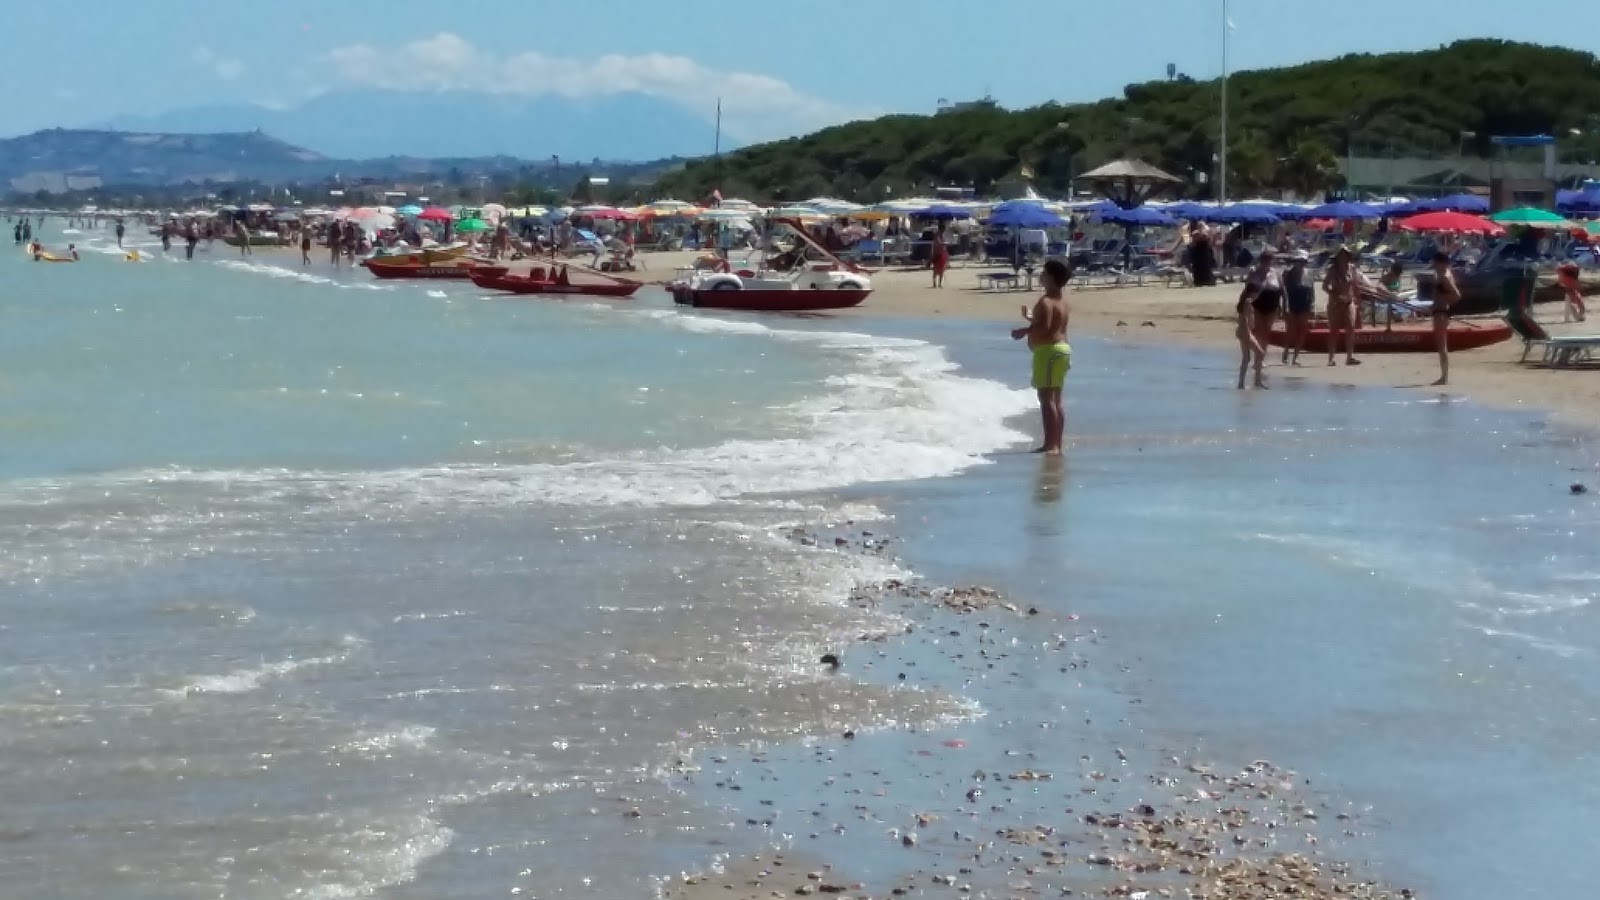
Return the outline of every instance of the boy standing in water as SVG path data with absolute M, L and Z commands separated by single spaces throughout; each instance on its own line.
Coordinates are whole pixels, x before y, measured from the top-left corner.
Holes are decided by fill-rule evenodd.
M 1022 316 L 1030 324 L 1012 331 L 1013 339 L 1026 338 L 1032 354 L 1032 383 L 1038 395 L 1043 423 L 1043 445 L 1036 452 L 1061 456 L 1064 430 L 1064 412 L 1062 404 L 1062 392 L 1065 378 L 1071 364 L 1071 349 L 1066 339 L 1070 311 L 1062 293 L 1072 274 L 1062 261 L 1051 259 L 1042 266 L 1041 281 L 1044 293 L 1031 310 L 1022 306 Z

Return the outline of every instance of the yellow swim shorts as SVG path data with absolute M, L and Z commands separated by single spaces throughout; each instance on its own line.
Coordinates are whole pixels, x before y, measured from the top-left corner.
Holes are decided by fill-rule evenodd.
M 1037 347 L 1032 349 L 1033 361 L 1032 386 L 1037 390 L 1062 389 L 1067 373 L 1071 367 L 1071 349 L 1068 343 L 1061 342 Z

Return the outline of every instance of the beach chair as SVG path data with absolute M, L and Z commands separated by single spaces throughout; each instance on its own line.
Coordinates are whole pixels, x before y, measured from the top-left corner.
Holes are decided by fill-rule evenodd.
M 978 273 L 977 278 L 978 285 L 980 290 L 1013 290 L 1017 288 L 1019 283 L 1018 275 L 1011 271 L 992 271 Z
M 1526 363 L 1535 346 L 1543 347 L 1542 364 L 1559 368 L 1592 361 L 1594 351 L 1600 348 L 1600 335 L 1580 336 L 1552 336 L 1521 306 L 1508 310 L 1505 315 L 1506 322 L 1523 341 L 1524 345 L 1520 363 Z

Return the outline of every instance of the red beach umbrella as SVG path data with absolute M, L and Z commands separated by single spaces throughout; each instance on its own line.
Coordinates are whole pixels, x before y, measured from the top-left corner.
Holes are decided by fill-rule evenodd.
M 422 219 L 433 221 L 452 221 L 455 217 L 449 210 L 438 207 L 431 207 L 422 211 L 417 217 Z
M 1476 215 L 1450 211 L 1441 211 L 1420 214 L 1398 221 L 1398 228 L 1411 231 L 1427 231 L 1495 235 L 1503 234 L 1505 229 L 1497 223 Z
M 598 220 L 635 221 L 639 216 L 630 211 L 613 208 L 580 212 L 579 216 L 586 216 Z

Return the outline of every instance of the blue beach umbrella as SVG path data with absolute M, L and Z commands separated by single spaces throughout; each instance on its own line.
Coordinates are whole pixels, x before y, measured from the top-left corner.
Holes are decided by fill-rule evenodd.
M 1163 211 L 1170 215 L 1183 219 L 1196 220 L 1205 220 L 1218 209 L 1216 207 L 1189 201 L 1181 201 L 1164 207 Z
M 1129 209 L 1125 209 L 1112 205 L 1111 209 L 1097 210 L 1092 215 L 1103 223 L 1119 224 L 1130 227 L 1169 226 L 1177 224 L 1177 220 L 1165 212 L 1149 207 L 1142 206 Z
M 1238 203 L 1224 206 L 1212 211 L 1209 217 L 1211 221 L 1234 224 L 1271 224 L 1280 221 L 1279 208 L 1263 204 Z
M 397 213 L 404 216 L 414 216 L 418 215 L 423 211 L 422 207 L 412 204 L 398 208 Z
M 1324 204 L 1299 213 L 1299 217 L 1305 219 L 1331 219 L 1336 220 L 1375 219 L 1383 217 L 1384 212 L 1376 206 L 1352 201 L 1337 201 Z
M 1487 199 L 1472 194 L 1457 194 L 1436 198 L 1429 198 L 1415 201 L 1410 204 L 1410 212 L 1425 212 L 1450 211 L 1481 215 L 1490 212 L 1490 205 Z
M 989 217 L 988 222 L 991 226 L 1002 227 L 1034 229 L 1048 228 L 1064 226 L 1067 222 L 1060 216 L 1035 203 L 1006 203 L 996 207 Z
M 958 219 L 967 219 L 972 217 L 971 212 L 967 209 L 945 205 L 934 205 L 912 213 L 913 216 L 947 221 Z

